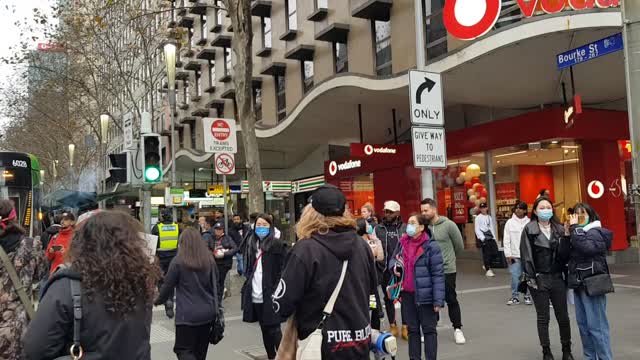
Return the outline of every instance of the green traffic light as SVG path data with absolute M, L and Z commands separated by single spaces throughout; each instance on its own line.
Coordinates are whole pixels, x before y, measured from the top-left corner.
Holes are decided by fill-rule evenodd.
M 152 167 L 147 167 L 145 170 L 145 181 L 150 182 L 156 182 L 160 180 L 161 174 L 160 170 L 156 167 L 150 166 Z

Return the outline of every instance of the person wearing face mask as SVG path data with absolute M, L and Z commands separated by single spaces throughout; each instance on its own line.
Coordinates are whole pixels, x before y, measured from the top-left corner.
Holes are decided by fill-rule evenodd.
M 381 241 L 375 237 L 373 225 L 368 221 L 362 218 L 356 220 L 357 228 L 357 234 L 362 237 L 364 241 L 366 241 L 370 248 L 375 262 L 378 278 L 381 277 L 386 267 Z M 370 296 L 371 320 L 371 325 L 373 329 L 380 330 L 380 320 L 384 315 L 379 297 L 379 293 L 377 291 L 376 294 Z
M 375 230 L 375 234 L 382 244 L 385 263 L 387 263 L 397 246 L 399 240 L 406 231 L 406 226 L 402 221 L 400 204 L 395 201 L 391 200 L 384 203 L 384 216 L 381 223 L 376 226 Z M 396 323 L 396 317 L 394 303 L 389 297 L 388 293 L 384 290 L 384 295 L 385 307 L 390 325 L 390 332 L 397 338 L 399 333 Z M 385 289 L 393 276 L 389 269 L 385 269 L 383 276 L 378 279 L 383 289 Z M 402 339 L 408 340 L 408 329 L 406 325 L 403 325 L 402 332 Z
M 613 240 L 613 232 L 602 227 L 599 216 L 591 206 L 585 203 L 578 203 L 574 208 L 575 213 L 569 216 L 571 243 L 571 252 L 568 269 L 568 283 L 570 288 L 574 289 L 576 317 L 583 346 L 584 360 L 609 360 L 613 359 L 608 321 L 606 308 L 607 304 L 606 294 L 613 291 L 612 284 L 606 257 Z M 607 290 L 594 286 L 596 278 L 611 285 Z
M 524 279 L 532 296 L 537 315 L 537 325 L 539 338 L 543 351 L 543 360 L 553 360 L 554 358 L 551 352 L 549 334 L 550 309 L 549 302 L 551 301 L 559 327 L 563 354 L 562 360 L 573 360 L 571 349 L 571 330 L 567 302 L 567 287 L 564 273 L 566 269 L 571 249 L 568 224 L 563 226 L 554 215 L 552 201 L 545 197 L 539 197 L 534 203 L 531 221 L 525 226 L 521 236 L 520 251 Z
M 280 324 L 284 321 L 274 310 L 272 296 L 280 280 L 285 261 L 287 250 L 286 244 L 276 238 L 271 218 L 264 214 L 259 214 L 254 224 L 254 232 L 247 241 L 246 272 L 247 279 L 242 288 L 242 299 L 243 321 L 249 323 L 259 322 L 262 333 L 264 346 L 267 353 L 268 359 L 275 359 L 276 353 L 282 338 Z
M 238 249 L 241 249 L 242 244 L 244 239 L 249 235 L 250 231 L 250 227 L 244 223 L 242 217 L 238 214 L 234 214 L 232 218 L 232 222 L 229 230 L 229 234 L 235 242 Z M 243 253 L 242 251 L 238 251 L 235 256 L 237 263 L 237 272 L 240 277 L 244 274 L 244 266 Z
M 402 302 L 403 319 L 406 318 L 409 332 L 409 360 L 422 359 L 421 340 L 421 333 L 424 338 L 424 347 L 427 360 L 437 360 L 437 332 L 436 328 L 440 309 L 444 307 L 445 297 L 445 286 L 444 261 L 438 243 L 434 241 L 428 228 L 429 221 L 424 215 L 414 214 L 409 219 L 406 229 L 406 233 L 400 240 L 400 246 L 396 250 L 389 263 L 389 269 L 399 276 L 401 271 L 396 264 L 401 260 L 404 265 L 402 269 L 404 273 L 401 296 Z
M 474 226 L 477 239 L 477 246 L 481 248 L 484 268 L 487 277 L 494 277 L 495 275 L 491 268 L 491 261 L 498 253 L 498 248 L 494 231 L 494 225 L 492 217 L 488 213 L 488 205 L 482 202 L 479 206 L 480 212 L 475 219 Z

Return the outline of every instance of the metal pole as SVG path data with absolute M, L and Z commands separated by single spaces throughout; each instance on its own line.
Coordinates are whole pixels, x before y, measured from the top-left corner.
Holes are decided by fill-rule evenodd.
M 640 147 L 640 2 L 636 1 L 622 1 L 623 36 L 628 110 L 630 137 L 632 148 L 633 182 L 630 191 L 631 200 L 635 207 L 636 227 L 636 234 L 640 239 L 640 155 L 639 151 Z
M 175 118 L 176 93 L 176 89 L 174 89 L 169 91 L 170 118 L 171 123 L 170 127 L 171 135 L 171 183 L 171 188 L 176 188 L 176 166 L 177 164 L 175 154 L 175 121 L 174 116 Z M 173 223 L 177 223 L 177 208 L 173 205 L 172 210 Z
M 228 232 L 228 223 L 227 198 L 227 180 L 226 175 L 223 175 L 223 193 L 224 207 L 223 212 L 224 220 L 225 234 L 229 233 Z
M 416 65 L 418 70 L 423 70 L 426 66 L 426 50 L 424 13 L 423 4 L 423 0 L 414 0 L 415 25 L 416 49 Z M 429 169 L 421 169 L 421 193 L 423 198 L 431 198 L 435 199 L 435 195 L 433 177 L 433 172 Z
M 151 191 L 148 189 L 141 189 L 142 193 L 143 203 L 143 221 L 145 228 L 146 233 L 150 234 L 152 229 L 151 220 Z
M 489 204 L 490 214 L 493 220 L 492 223 L 494 233 L 498 238 L 497 217 L 496 192 L 495 191 L 495 182 L 493 174 L 492 150 L 485 151 L 485 158 L 487 181 L 489 199 L 487 199 Z
M 394 107 L 392 110 L 392 116 L 393 130 L 394 140 L 394 144 L 398 144 L 397 126 L 396 111 Z
M 359 128 L 360 142 L 361 144 L 364 143 L 363 127 L 362 114 L 362 108 L 361 104 L 358 104 L 358 112 Z

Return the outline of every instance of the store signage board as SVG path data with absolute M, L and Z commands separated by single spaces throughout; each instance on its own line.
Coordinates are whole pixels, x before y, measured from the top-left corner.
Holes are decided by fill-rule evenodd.
M 233 154 L 237 153 L 237 131 L 235 119 L 209 118 L 203 118 L 202 120 L 204 137 L 205 152 L 210 153 L 220 153 L 224 152 Z
M 415 70 L 409 71 L 409 85 L 411 108 L 411 121 L 413 125 L 444 126 L 444 113 L 443 100 L 442 79 L 441 74 Z
M 444 128 L 421 127 L 413 126 L 411 130 L 413 149 L 414 165 L 416 168 L 435 169 L 442 169 L 447 168 L 446 143 L 445 138 L 445 132 Z
M 618 33 L 596 41 L 565 52 L 561 53 L 556 56 L 556 61 L 558 70 L 577 65 L 606 55 L 623 50 L 623 38 L 621 33 Z
M 230 175 L 235 174 L 235 162 L 234 155 L 229 153 L 216 153 L 214 157 L 215 161 L 215 166 L 216 174 L 221 175 Z

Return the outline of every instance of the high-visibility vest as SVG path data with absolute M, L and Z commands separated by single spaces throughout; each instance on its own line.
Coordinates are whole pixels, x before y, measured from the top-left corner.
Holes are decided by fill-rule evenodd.
M 159 249 L 160 251 L 167 250 L 173 250 L 177 249 L 178 245 L 179 231 L 178 224 L 175 223 L 169 224 L 158 223 L 158 231 L 160 244 Z

